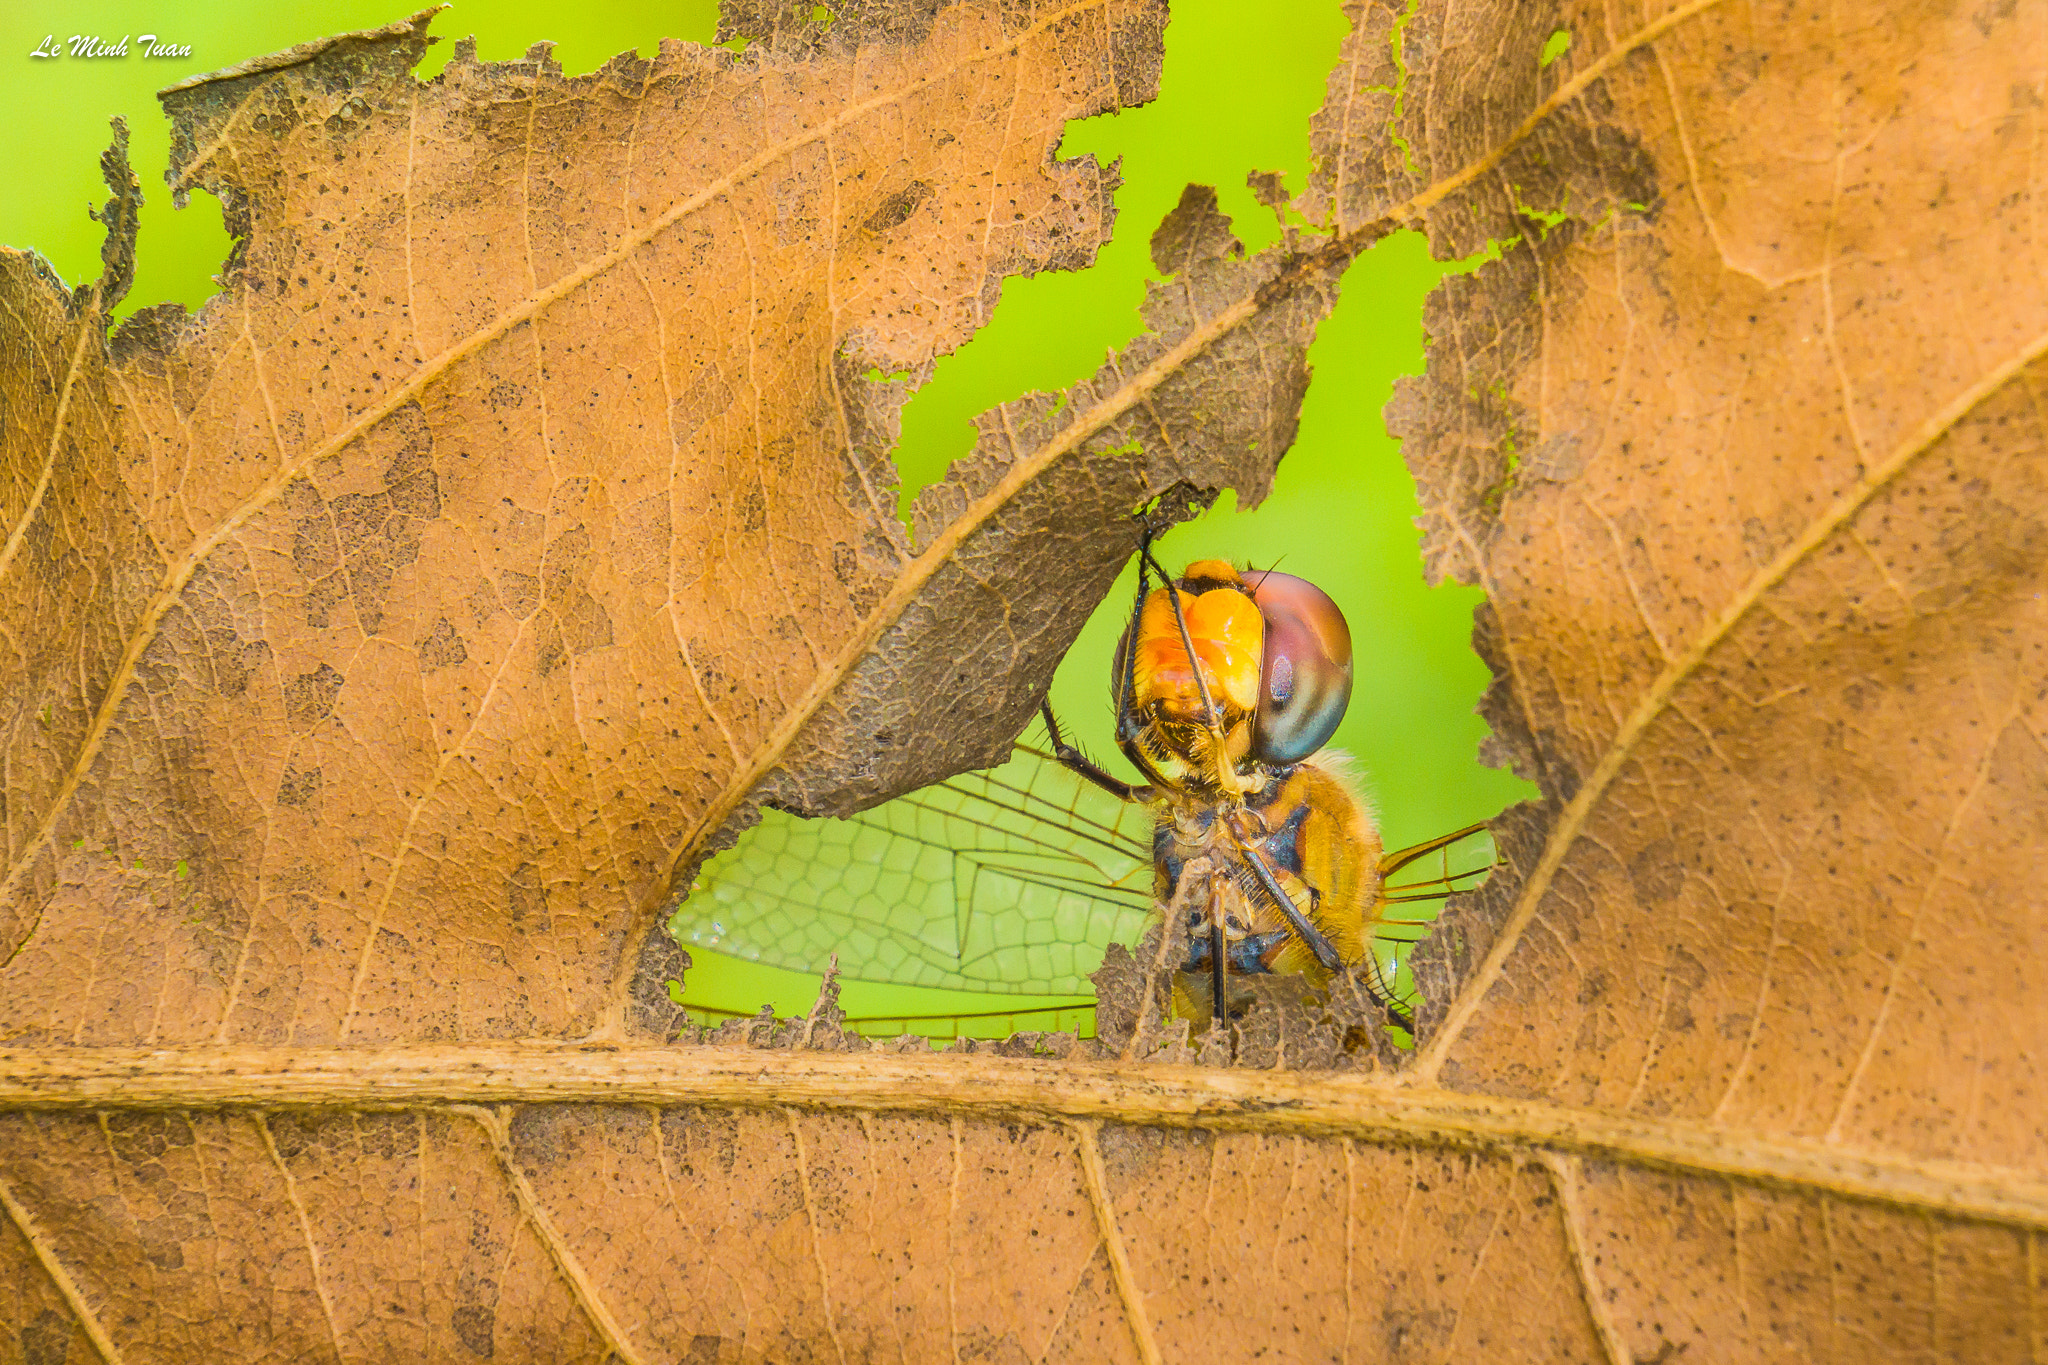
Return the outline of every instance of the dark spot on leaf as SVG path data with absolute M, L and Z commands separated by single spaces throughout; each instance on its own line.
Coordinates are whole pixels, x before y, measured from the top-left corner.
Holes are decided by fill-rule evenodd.
M 493 1356 L 494 1310 L 491 1306 L 470 1304 L 457 1307 L 451 1315 L 451 1325 L 465 1349 L 475 1356 L 488 1359 Z
M 540 603 L 539 580 L 532 575 L 504 569 L 499 575 L 499 595 L 505 608 L 514 618 L 522 621 L 530 617 Z
M 571 654 L 578 655 L 612 644 L 614 640 L 612 623 L 600 604 L 589 593 L 578 588 L 566 603 L 556 609 L 559 615 L 561 640 Z
M 537 628 L 535 663 L 536 670 L 541 677 L 548 677 L 565 660 L 567 654 L 559 624 L 552 613 L 546 613 L 540 619 Z
M 1677 895 L 1684 882 L 1684 870 L 1676 861 L 1676 848 L 1669 839 L 1658 839 L 1639 850 L 1629 862 L 1628 870 L 1638 903 L 1648 908 L 1663 904 Z
M 901 190 L 883 201 L 863 223 L 864 229 L 871 233 L 885 232 L 905 222 L 933 192 L 932 187 L 920 180 L 913 180 Z
M 330 715 L 345 680 L 342 674 L 330 665 L 323 663 L 314 671 L 299 675 L 286 683 L 283 692 L 287 718 L 295 727 L 308 728 Z
M 305 770 L 287 767 L 279 783 L 275 799 L 279 805 L 296 807 L 305 806 L 321 788 L 323 778 L 320 767 L 316 766 Z
M 739 498 L 738 509 L 741 530 L 748 533 L 758 532 L 766 525 L 767 515 L 764 495 L 759 488 L 750 488 Z
M 520 863 L 507 879 L 506 902 L 510 920 L 516 926 L 525 924 L 528 920 L 545 921 L 548 904 L 547 890 L 540 880 L 538 867 L 530 861 Z
M 73 1328 L 69 1320 L 53 1309 L 45 1308 L 20 1328 L 18 1334 L 23 1365 L 66 1365 Z
M 424 669 L 430 671 L 462 664 L 467 658 L 466 644 L 446 616 L 438 619 L 429 633 L 418 642 L 417 649 Z

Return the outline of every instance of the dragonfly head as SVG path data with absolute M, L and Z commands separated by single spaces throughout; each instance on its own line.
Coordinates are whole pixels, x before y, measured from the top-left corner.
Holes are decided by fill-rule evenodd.
M 1233 766 L 1247 759 L 1267 766 L 1288 766 L 1307 758 L 1327 742 L 1343 717 L 1353 681 L 1350 636 L 1343 615 L 1329 596 L 1303 578 L 1267 571 L 1239 572 L 1222 560 L 1192 562 L 1175 587 L 1180 615 L 1164 587 L 1148 593 L 1139 614 L 1135 663 L 1127 664 L 1128 639 L 1120 643 L 1112 675 L 1112 696 L 1119 695 L 1125 667 L 1132 667 L 1132 708 L 1152 726 L 1166 751 L 1201 770 L 1213 761 L 1203 707 L 1204 685 L 1224 736 L 1222 759 Z

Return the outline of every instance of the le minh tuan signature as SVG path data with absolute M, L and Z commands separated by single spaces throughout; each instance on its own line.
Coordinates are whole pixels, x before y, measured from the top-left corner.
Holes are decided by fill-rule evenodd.
M 122 58 L 130 55 L 129 37 L 125 35 L 115 42 L 110 42 L 96 35 L 74 35 L 61 44 L 53 35 L 48 35 L 28 56 L 41 59 L 59 58 L 68 55 L 75 58 Z M 142 34 L 136 40 L 138 54 L 146 58 L 188 58 L 193 54 L 189 45 L 169 42 L 154 34 Z

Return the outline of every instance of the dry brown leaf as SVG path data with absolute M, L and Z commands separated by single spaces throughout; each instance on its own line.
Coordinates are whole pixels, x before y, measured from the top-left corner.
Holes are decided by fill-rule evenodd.
M 754 800 L 851 808 L 989 759 L 1022 725 L 1063 645 L 1056 618 L 1002 628 L 1016 574 L 1072 567 L 1075 598 L 1103 585 L 1046 544 L 978 576 L 964 566 L 1014 537 L 1096 534 L 1146 493 L 1138 470 L 1093 496 L 1027 482 L 1027 497 L 955 520 L 952 547 L 920 558 L 900 530 L 886 452 L 905 387 L 865 375 L 926 366 L 980 324 L 1006 273 L 1084 265 L 1108 230 L 1113 173 L 1050 158 L 1066 119 L 1150 97 L 1163 11 L 1137 0 L 1027 10 L 989 6 L 844 15 L 823 50 L 734 57 L 681 44 L 568 81 L 545 60 L 480 66 L 466 47 L 431 86 L 411 80 L 427 19 L 303 48 L 172 92 L 180 184 L 219 193 L 242 240 L 222 295 L 197 318 L 154 309 L 101 345 L 115 282 L 66 301 L 15 254 L 6 285 L 23 348 L 10 381 L 9 686 L 8 869 L 0 889 L 0 951 L 10 958 L 0 1028 L 18 1038 L 77 1043 L 337 1043 L 615 1033 L 636 948 L 679 874 Z M 984 643 L 975 655 L 918 643 L 957 623 Z
M 9 636 L 26 693 L 8 737 L 7 1053 L 0 1053 L 1 1336 L 27 1358 L 967 1359 L 2028 1360 L 2048 1349 L 2037 1298 L 2048 1183 L 2036 1096 L 2043 897 L 2028 856 L 2048 842 L 2041 606 L 2048 472 L 2037 405 L 2048 312 L 2031 211 L 2048 36 L 2041 8 L 1475 10 L 1363 4 L 1316 133 L 1322 171 L 1298 206 L 1341 233 L 1242 263 L 1199 193 L 1162 229 L 1152 334 L 1076 393 L 991 414 L 976 461 L 922 504 L 915 548 L 874 507 L 895 395 L 856 382 L 871 359 L 915 367 L 976 322 L 886 302 L 894 268 L 782 238 L 841 165 L 795 132 L 709 198 L 786 294 L 713 332 L 803 380 L 671 462 L 692 332 L 621 320 L 746 303 L 736 269 L 680 256 L 697 212 L 638 242 L 620 157 L 676 108 L 634 63 L 587 80 L 459 62 L 443 89 L 394 87 L 411 30 L 345 43 L 192 95 L 190 147 L 243 213 L 355 182 L 334 231 L 446 242 L 430 268 L 297 286 L 315 230 L 285 269 L 259 225 L 222 301 L 187 332 L 158 316 L 102 349 L 95 316 L 123 275 L 68 303 L 10 257 L 8 406 Z M 1045 586 L 1032 545 L 1086 574 L 1115 568 L 1114 512 L 1171 485 L 1263 487 L 1230 453 L 1285 444 L 1307 335 L 1347 254 L 1414 220 L 1449 254 L 1522 239 L 1436 296 L 1430 371 L 1397 401 L 1436 570 L 1483 581 L 1499 744 L 1547 795 L 1500 828 L 1510 866 L 1436 940 L 1426 1042 L 1403 1073 L 1368 1076 L 859 1050 L 830 1017 L 730 1029 L 722 1046 L 650 1046 L 662 957 L 618 945 L 748 795 L 838 809 L 926 774 L 877 731 L 976 717 L 945 764 L 990 751 L 1105 578 Z M 876 8 L 825 45 L 798 23 L 752 66 L 667 47 L 655 67 L 838 94 L 885 67 L 944 88 L 943 43 L 977 23 L 1079 83 L 1155 16 L 1095 5 L 1066 17 Z M 519 655 L 471 622 L 447 697 L 424 690 L 442 587 L 495 567 L 533 580 Z M 404 717 L 465 718 L 459 680 L 484 651 L 507 666 L 502 722 L 439 789 L 492 795 L 421 801 L 436 738 Z M 750 708 L 695 701 L 731 738 L 660 745 L 655 688 L 711 661 Z M 663 577 L 710 524 L 732 565 L 773 553 L 793 633 L 742 584 Z M 976 301 L 1008 261 L 950 219 L 926 225 L 907 261 L 950 260 Z M 404 169 L 504 150 L 408 229 L 393 154 Z M 732 501 L 632 533 L 624 511 L 674 470 Z M 436 306 L 446 335 L 491 337 L 408 392 Z M 364 956 L 364 875 L 396 932 L 436 931 Z M 287 802 L 265 762 L 295 743 L 323 759 Z M 490 509 L 519 494 L 559 532 L 522 539 Z M 335 548 L 297 553 L 308 493 L 328 507 Z M 1046 187 L 1044 157 L 1068 110 L 1050 110 L 1018 183 Z M 892 154 L 936 119 L 895 93 Z M 705 189 L 701 166 L 647 206 L 649 221 Z M 859 572 L 838 590 L 821 548 L 845 534 Z M 488 396 L 540 363 L 548 377 L 516 408 Z M 310 665 L 353 630 L 338 685 Z M 201 896 L 163 870 L 184 840 Z M 1070 233 L 1100 232 L 1099 181 Z M 330 625 L 267 626 L 324 601 Z M 1563 61 L 1537 60 L 1557 26 L 1575 34 Z

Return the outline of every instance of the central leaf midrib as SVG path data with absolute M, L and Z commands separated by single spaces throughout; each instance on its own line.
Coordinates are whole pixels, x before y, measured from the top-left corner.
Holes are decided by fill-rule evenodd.
M 778 1107 L 1240 1131 L 1521 1153 L 1555 1152 L 1635 1167 L 1825 1194 L 1934 1214 L 2048 1231 L 2048 1181 L 2022 1170 L 1675 1118 L 1646 1116 L 1405 1084 L 1397 1077 L 1092 1061 L 1015 1059 L 982 1054 L 859 1053 L 648 1044 L 611 1047 L 498 1042 L 313 1049 L 252 1047 L 15 1049 L 0 1051 L 0 1109 L 73 1110 L 318 1107 L 354 1110 L 422 1111 L 509 1104 Z

